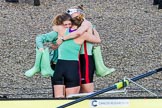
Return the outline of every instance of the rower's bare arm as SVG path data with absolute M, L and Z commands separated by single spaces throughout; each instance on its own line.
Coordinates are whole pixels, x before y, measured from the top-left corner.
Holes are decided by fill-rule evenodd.
M 93 33 L 95 34 L 89 33 L 87 33 L 83 34 L 87 36 L 84 36 L 85 40 L 89 42 L 96 43 L 101 43 L 101 40 L 99 34 L 96 30 L 96 29 L 93 28 Z
M 62 37 L 65 39 L 63 40 L 66 40 L 79 37 L 80 36 L 89 29 L 92 25 L 89 21 L 84 21 L 79 28 L 75 31 L 66 36 Z

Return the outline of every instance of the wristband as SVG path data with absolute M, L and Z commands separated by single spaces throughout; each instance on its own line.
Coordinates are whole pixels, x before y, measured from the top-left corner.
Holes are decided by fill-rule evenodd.
M 60 38 L 63 42 L 64 40 L 63 36 L 62 35 Z

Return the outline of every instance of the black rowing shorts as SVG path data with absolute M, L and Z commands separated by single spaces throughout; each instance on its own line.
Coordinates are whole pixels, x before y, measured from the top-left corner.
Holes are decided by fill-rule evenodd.
M 67 88 L 73 87 L 80 86 L 81 82 L 81 77 L 79 69 L 79 63 L 78 61 L 70 60 L 61 60 L 59 59 L 57 63 L 55 68 L 55 72 L 53 77 L 53 81 L 54 85 L 65 85 L 66 89 Z

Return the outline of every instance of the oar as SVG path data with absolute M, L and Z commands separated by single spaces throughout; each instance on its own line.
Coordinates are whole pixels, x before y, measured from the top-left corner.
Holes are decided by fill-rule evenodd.
M 93 97 L 97 95 L 101 94 L 105 92 L 110 91 L 114 89 L 120 89 L 125 87 L 129 85 L 129 81 L 127 80 L 123 80 L 119 82 L 114 84 L 114 85 L 109 86 L 111 87 L 105 88 L 103 89 L 95 92 L 91 94 L 77 99 L 73 101 L 58 107 L 56 108 L 64 108 L 72 105 L 82 101 Z M 159 68 L 154 70 L 148 71 L 146 73 L 138 75 L 130 79 L 133 81 L 136 81 L 143 78 L 151 75 L 158 72 L 162 71 L 162 68 Z

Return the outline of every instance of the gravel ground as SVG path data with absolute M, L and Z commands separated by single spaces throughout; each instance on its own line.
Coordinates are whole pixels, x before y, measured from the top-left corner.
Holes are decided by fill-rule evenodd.
M 94 79 L 95 85 L 95 89 L 98 90 L 108 87 L 116 82 L 123 79 L 125 76 L 131 78 L 137 75 L 153 69 L 160 68 L 162 65 L 162 10 L 158 10 L 157 7 L 152 5 L 153 0 L 41 0 L 41 6 L 34 6 L 29 3 L 23 3 L 23 2 L 16 4 L 3 2 L 5 0 L 1 0 L 0 3 L 0 50 L 0 95 L 5 95 L 9 98 L 51 98 L 52 96 L 51 85 L 50 78 L 46 78 L 42 77 L 38 74 L 31 78 L 24 77 L 24 72 L 32 67 L 34 63 L 35 57 L 35 38 L 38 34 L 45 33 L 51 31 L 51 22 L 54 16 L 61 12 L 65 11 L 67 8 L 77 4 L 82 4 L 85 6 L 86 16 L 88 20 L 95 24 L 98 31 L 101 37 L 102 41 L 100 45 L 102 49 L 103 58 L 106 66 L 116 68 L 116 71 L 110 75 L 105 77 L 96 77 L 96 75 Z M 162 97 L 162 73 L 160 72 L 158 73 L 143 79 L 137 81 L 137 83 L 152 91 Z M 152 96 L 146 92 L 135 92 L 143 90 L 134 84 L 131 84 L 129 88 L 131 90 L 126 94 L 122 93 L 112 94 L 105 94 L 100 96 L 109 96 L 107 97 L 116 96 L 127 97 Z

